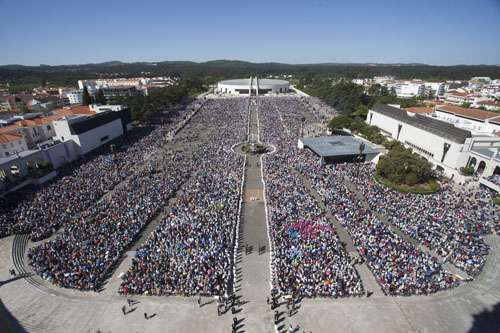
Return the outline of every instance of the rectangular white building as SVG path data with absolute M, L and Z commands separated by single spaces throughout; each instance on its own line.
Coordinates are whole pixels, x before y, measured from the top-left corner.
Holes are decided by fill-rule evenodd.
M 468 130 L 457 127 L 452 124 L 429 116 L 411 113 L 399 108 L 382 104 L 376 104 L 368 113 L 366 123 L 378 127 L 383 134 L 402 143 L 431 162 L 435 167 L 451 177 L 458 175 L 461 167 L 473 166 L 480 176 L 489 177 L 496 173 L 500 173 L 500 155 L 498 151 L 500 147 L 500 137 L 492 134 L 476 136 Z M 476 156 L 482 154 L 481 165 L 471 164 L 480 159 Z
M 55 139 L 63 142 L 71 140 L 76 144 L 79 155 L 83 155 L 120 136 L 125 133 L 130 122 L 130 114 L 129 110 L 123 110 L 119 111 L 109 111 L 103 112 L 90 116 L 70 116 L 54 122 L 55 135 Z

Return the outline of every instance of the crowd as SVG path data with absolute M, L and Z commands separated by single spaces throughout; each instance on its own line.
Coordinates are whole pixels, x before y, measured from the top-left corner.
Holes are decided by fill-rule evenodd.
M 335 230 L 305 186 L 301 178 L 294 174 L 291 156 L 295 153 L 293 141 L 300 129 L 300 115 L 288 111 L 297 110 L 302 104 L 295 98 L 277 99 L 261 98 L 259 108 L 259 115 L 263 140 L 277 145 L 277 152 L 264 158 L 264 172 L 270 223 L 270 233 L 273 246 L 273 286 L 285 294 L 309 297 L 323 296 L 338 297 L 361 295 L 365 292 L 357 272 L 351 263 L 352 259 L 346 251 Z
M 9 197 L 0 201 L 0 238 L 16 233 L 30 233 L 31 240 L 40 240 L 48 237 L 66 223 L 77 217 L 82 212 L 90 207 L 105 194 L 121 182 L 140 170 L 148 153 L 158 148 L 159 143 L 163 142 L 173 126 L 168 125 L 151 131 L 141 128 L 134 130 L 112 142 L 113 146 L 106 145 L 77 161 L 66 166 L 58 171 L 62 176 L 47 185 L 35 189 L 33 193 L 22 198 L 17 197 Z M 181 112 L 173 120 L 173 125 L 185 116 Z
M 123 276 L 119 292 L 124 294 L 169 295 L 223 295 L 231 292 L 234 269 L 234 249 L 236 243 L 243 158 L 231 152 L 231 145 L 244 141 L 248 134 L 249 99 L 218 98 L 207 100 L 181 132 L 174 136 L 170 125 L 160 127 L 143 136 L 134 132 L 116 142 L 117 149 L 104 148 L 67 169 L 61 177 L 22 200 L 2 202 L 0 210 L 0 237 L 19 232 L 30 233 L 32 240 L 42 239 L 61 229 L 55 238 L 29 250 L 30 263 L 39 275 L 59 286 L 84 290 L 97 290 L 147 224 L 156 217 L 175 194 L 176 200 L 138 250 L 130 268 Z M 341 223 L 384 292 L 389 295 L 427 294 L 457 286 L 460 281 L 447 271 L 437 258 L 417 248 L 408 239 L 413 238 L 474 277 L 480 273 L 489 250 L 482 237 L 500 227 L 499 208 L 492 205 L 491 194 L 483 190 L 471 192 L 446 183 L 438 193 L 427 195 L 405 194 L 386 189 L 374 181 L 372 167 L 367 164 L 360 165 L 344 164 L 322 166 L 311 152 L 294 148 L 305 124 L 324 120 L 319 115 L 307 112 L 310 107 L 297 97 L 259 97 L 257 101 L 261 141 L 275 145 L 277 152 L 263 157 L 263 164 L 272 252 L 272 285 L 282 293 L 310 297 L 341 297 L 363 295 L 365 291 L 352 259 L 307 184 L 312 184 L 327 208 Z M 367 200 L 369 206 L 364 206 L 356 194 L 346 184 L 346 179 L 353 183 Z M 387 216 L 389 224 L 382 223 L 378 215 Z M 394 227 L 406 234 L 403 239 Z
M 372 209 L 386 216 L 392 224 L 396 225 L 407 234 L 434 250 L 441 256 L 473 276 L 479 275 L 484 265 L 489 248 L 481 236 L 489 233 L 493 230 L 499 230 L 500 222 L 500 208 L 494 205 L 491 194 L 485 189 L 471 190 L 456 187 L 451 184 L 443 183 L 441 190 L 436 193 L 425 195 L 409 193 L 400 193 L 379 185 L 374 179 L 374 167 L 369 164 L 362 164 L 358 175 L 357 167 L 346 167 L 344 173 L 362 192 L 369 202 Z
M 234 144 L 245 140 L 247 133 L 248 101 L 241 99 L 217 99 L 207 103 L 199 123 L 204 126 L 203 131 L 208 141 L 201 147 L 202 151 L 196 160 L 198 170 L 183 188 L 170 212 L 161 222 L 137 252 L 130 269 L 122 278 L 120 294 L 171 295 L 223 295 L 229 293 L 233 280 L 233 254 L 237 233 L 237 226 L 243 158 L 233 153 L 229 148 Z M 218 130 L 210 132 L 204 127 L 210 127 Z M 192 135 L 197 135 L 195 130 Z
M 49 241 L 29 250 L 30 263 L 36 272 L 44 278 L 59 286 L 87 290 L 94 290 L 98 289 L 111 269 L 117 262 L 123 253 L 137 237 L 143 228 L 159 211 L 180 186 L 187 180 L 196 166 L 187 152 L 168 151 L 165 153 L 161 151 L 165 142 L 165 138 L 172 136 L 172 126 L 159 128 L 136 144 L 126 151 L 129 158 L 134 153 L 141 162 L 141 167 L 130 166 L 131 176 L 118 185 L 108 194 L 96 199 L 93 204 L 80 211 L 77 216 L 69 217 L 62 230 L 54 240 Z M 107 173 L 105 169 L 100 171 Z
M 321 166 L 316 158 L 311 153 L 294 149 L 300 130 L 300 120 L 306 111 L 299 101 L 285 101 L 281 104 L 276 101 L 260 109 L 264 136 L 266 140 L 278 145 L 278 152 L 282 150 L 282 156 L 266 158 L 266 183 L 270 209 L 272 236 L 277 256 L 274 260 L 276 265 L 278 285 L 281 289 L 290 289 L 290 281 L 282 278 L 279 265 L 282 260 L 279 256 L 283 251 L 288 255 L 294 255 L 287 243 L 281 243 L 279 230 L 286 233 L 286 229 L 279 229 L 283 218 L 275 212 L 286 211 L 288 207 L 299 213 L 291 219 L 294 226 L 301 221 L 302 205 L 308 202 L 302 186 L 297 186 L 298 178 L 289 170 L 279 173 L 280 168 L 293 168 L 310 181 L 314 187 L 322 197 L 327 207 L 341 223 L 351 237 L 361 257 L 365 259 L 366 263 L 384 292 L 389 295 L 427 294 L 458 285 L 457 279 L 451 274 L 445 271 L 437 259 L 421 251 L 400 237 L 377 218 L 372 210 L 363 207 L 355 195 L 343 183 L 344 174 L 348 171 L 349 165 Z M 285 191 L 288 183 L 294 196 L 292 204 L 286 201 Z M 331 270 L 342 276 L 342 270 L 334 265 Z M 278 204 L 274 203 L 279 197 L 285 200 Z M 321 260 L 316 256 L 314 261 L 317 265 Z M 308 213 L 315 210 L 305 206 Z M 288 259 L 286 269 L 290 269 L 290 263 Z M 279 133 L 271 134 L 275 128 Z M 329 270 L 324 266 L 323 272 Z M 279 196 L 274 193 L 280 191 Z

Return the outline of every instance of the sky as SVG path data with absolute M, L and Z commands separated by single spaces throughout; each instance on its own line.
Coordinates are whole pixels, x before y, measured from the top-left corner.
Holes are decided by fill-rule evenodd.
M 500 64 L 500 0 L 291 0 L 184 0 L 180 1 L 126 0 L 64 0 L 0 0 L 0 64 L 47 65 L 92 63 L 116 60 L 128 62 L 149 61 L 187 60 L 200 62 L 219 59 L 235 59 L 256 62 L 313 63 L 333 62 L 352 63 L 423 63 L 437 65 L 476 64 Z

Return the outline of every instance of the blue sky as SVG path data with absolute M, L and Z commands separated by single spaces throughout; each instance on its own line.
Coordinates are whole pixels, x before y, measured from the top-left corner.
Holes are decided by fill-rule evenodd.
M 130 62 L 139 61 L 236 59 L 257 62 L 275 61 L 293 63 L 344 62 L 408 63 L 413 62 L 444 65 L 463 64 L 500 64 L 500 0 L 347 0 L 343 1 L 331 0 L 241 0 L 183 1 L 121 0 L 47 1 L 0 0 L 0 64 L 73 64 L 118 60 Z

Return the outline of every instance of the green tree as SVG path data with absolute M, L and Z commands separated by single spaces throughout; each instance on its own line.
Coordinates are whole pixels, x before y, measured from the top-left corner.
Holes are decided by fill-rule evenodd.
M 107 102 L 106 98 L 102 89 L 99 89 L 97 93 L 96 92 L 95 102 L 99 104 L 106 104 Z
M 86 87 L 83 88 L 82 97 L 82 105 L 90 105 L 92 103 L 92 99 Z
M 346 128 L 350 129 L 353 121 L 350 117 L 342 115 L 339 115 L 339 116 L 332 118 L 328 125 L 329 129 L 333 131 L 338 130 L 345 128 Z
M 400 185 L 410 185 L 410 186 L 427 183 L 433 179 L 432 165 L 428 161 L 412 151 L 412 150 L 401 145 L 394 145 L 390 151 L 385 155 L 381 157 L 377 165 L 376 170 L 377 174 L 395 184 Z
M 29 110 L 27 106 L 24 102 L 18 102 L 17 105 L 21 114 L 24 114 L 29 113 Z
M 380 96 L 389 96 L 390 94 L 390 92 L 386 86 L 382 86 L 380 89 Z M 394 89 L 394 93 L 395 95 L 395 91 Z
M 362 104 L 359 104 L 355 111 L 351 115 L 357 118 L 366 119 L 366 117 L 368 113 L 369 110 L 367 106 Z
M 372 85 L 371 85 L 368 90 L 368 94 L 372 96 L 376 96 L 380 95 L 380 93 L 381 85 L 377 83 Z

